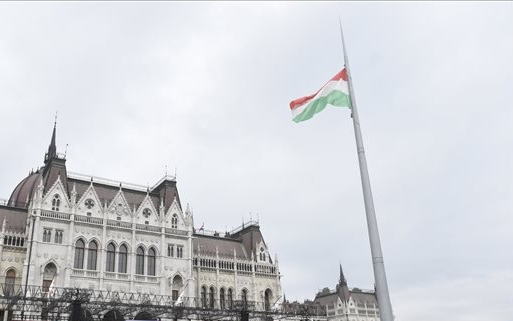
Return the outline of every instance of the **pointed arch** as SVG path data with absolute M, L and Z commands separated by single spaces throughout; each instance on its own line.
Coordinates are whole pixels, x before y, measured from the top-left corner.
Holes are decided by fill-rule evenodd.
M 114 242 L 112 241 L 110 242 L 109 242 L 107 246 L 106 261 L 106 271 L 109 272 L 115 272 L 115 267 L 116 247 Z
M 183 278 L 178 274 L 174 276 L 172 280 L 172 300 L 174 301 L 178 300 L 179 294 L 180 291 L 183 285 Z
M 143 275 L 144 273 L 144 268 L 145 254 L 144 247 L 141 245 L 139 245 L 136 251 L 136 269 L 135 274 Z
M 209 289 L 209 294 L 208 301 L 210 309 L 215 307 L 215 287 L 213 286 L 212 285 Z
M 268 288 L 267 288 L 264 293 L 264 303 L 265 311 L 270 311 L 271 309 L 271 304 L 273 296 L 272 290 Z
M 4 295 L 8 296 L 12 296 L 15 292 L 14 289 L 16 281 L 17 274 L 15 269 L 14 268 L 10 268 L 6 271 L 5 275 L 4 294 Z
M 75 242 L 75 249 L 74 264 L 74 268 L 79 269 L 83 269 L 84 265 L 85 244 L 85 243 L 84 239 L 80 238 Z
M 201 306 L 205 308 L 207 307 L 207 288 L 204 284 L 201 288 Z
M 157 253 L 154 247 L 150 247 L 148 251 L 147 260 L 147 274 L 151 276 L 155 276 L 156 274 L 156 253 Z
M 50 287 L 52 283 L 56 277 L 57 273 L 57 266 L 52 262 L 50 262 L 45 265 L 44 269 L 42 285 L 42 292 L 48 292 Z
M 97 268 L 97 262 L 98 248 L 98 244 L 95 240 L 91 240 L 88 245 L 87 270 L 96 270 Z
M 233 290 L 232 288 L 228 288 L 228 289 L 227 293 L 228 291 L 227 300 L 228 308 L 231 309 L 233 308 Z
M 54 194 L 52 198 L 52 211 L 59 211 L 60 207 L 61 199 L 59 194 Z
M 219 297 L 220 309 L 224 309 L 226 308 L 226 304 L 225 289 L 224 287 L 221 287 L 219 291 Z
M 127 266 L 128 250 L 129 250 L 128 246 L 124 243 L 122 243 L 119 248 L 118 261 L 118 272 L 121 273 L 127 273 Z
M 241 291 L 241 299 L 243 306 L 247 306 L 248 296 L 248 290 L 245 288 L 244 287 Z

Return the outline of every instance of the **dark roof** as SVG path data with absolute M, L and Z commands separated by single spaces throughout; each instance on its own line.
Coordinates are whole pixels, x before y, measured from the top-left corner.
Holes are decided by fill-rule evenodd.
M 42 176 L 42 172 L 38 171 L 34 173 L 31 173 L 18 184 L 12 193 L 7 204 L 12 207 L 25 208 L 27 207 L 34 193 L 34 192 L 40 181 Z
M 27 217 L 27 213 L 26 209 L 6 206 L 0 206 L 0 224 L 4 224 L 3 223 L 5 219 L 5 230 L 10 232 L 25 233 L 26 227 Z
M 375 292 L 372 290 L 367 290 L 363 291 L 363 290 L 352 289 L 351 291 L 350 289 L 350 295 L 356 303 L 361 303 L 373 304 L 377 305 L 377 298 Z
M 236 257 L 239 259 L 249 259 L 248 253 L 244 247 L 241 240 L 234 239 L 222 237 L 216 237 L 198 234 L 194 234 L 193 243 L 193 254 L 197 255 L 199 253 L 205 255 L 216 256 L 216 248 L 220 257 L 230 258 L 234 258 L 234 249 L 236 252 Z
M 322 305 L 328 305 L 328 304 L 336 301 L 340 297 L 342 302 L 346 300 L 342 297 L 344 293 L 343 288 L 337 285 L 337 290 L 331 290 L 326 288 L 316 294 L 315 300 L 313 301 Z M 348 291 L 350 297 L 357 303 L 361 303 L 365 302 L 368 304 L 377 304 L 377 298 L 375 292 L 372 290 L 363 290 L 356 288 L 350 289 L 346 288 Z

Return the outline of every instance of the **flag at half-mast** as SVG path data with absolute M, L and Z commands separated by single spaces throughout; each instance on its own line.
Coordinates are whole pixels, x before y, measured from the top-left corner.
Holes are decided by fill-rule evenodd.
M 296 99 L 290 102 L 290 107 L 293 117 L 293 121 L 297 123 L 311 118 L 316 114 L 320 112 L 328 105 L 339 107 L 350 107 L 350 101 L 348 85 L 348 79 L 346 69 L 344 68 L 315 93 L 311 95 Z

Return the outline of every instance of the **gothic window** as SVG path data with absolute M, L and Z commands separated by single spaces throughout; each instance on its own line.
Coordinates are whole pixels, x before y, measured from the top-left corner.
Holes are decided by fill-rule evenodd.
M 43 277 L 42 288 L 42 292 L 48 292 L 52 283 L 52 282 L 55 278 L 57 273 L 57 269 L 55 265 L 56 264 L 50 263 L 45 266 Z
M 241 293 L 241 299 L 244 307 L 245 306 L 247 305 L 247 290 L 245 289 L 243 289 Z
M 222 288 L 220 290 L 220 307 L 221 309 L 225 309 L 225 290 L 226 289 Z
M 265 263 L 266 259 L 266 255 L 265 250 L 262 246 L 260 249 L 260 261 L 264 261 Z
M 56 193 L 53 197 L 52 202 L 52 210 L 55 211 L 59 211 L 60 203 L 60 196 L 57 194 Z
M 90 270 L 96 270 L 97 268 L 97 258 L 98 246 L 96 242 L 94 241 L 92 241 L 89 243 L 88 252 L 87 269 Z
M 145 218 L 148 218 L 151 214 L 151 213 L 150 209 L 146 208 L 145 208 L 142 213 Z
M 201 301 L 202 307 L 207 307 L 206 298 L 206 294 L 207 290 L 205 286 L 202 286 L 201 291 Z
M 89 209 L 93 208 L 95 204 L 93 200 L 91 199 L 87 199 L 85 202 L 85 207 L 86 205 L 87 209 Z
M 177 257 L 179 258 L 183 258 L 183 246 L 177 246 Z
M 123 245 L 120 246 L 119 251 L 118 273 L 127 273 L 127 255 L 128 251 L 127 246 L 123 244 Z
M 228 305 L 229 309 L 232 309 L 233 307 L 233 291 L 230 287 L 230 289 L 228 289 Z
M 51 231 L 53 230 L 46 228 L 44 228 L 43 238 L 43 242 L 51 242 Z
M 115 247 L 113 243 L 112 242 L 108 244 L 107 248 L 106 267 L 106 271 L 109 272 L 115 272 Z
M 174 245 L 172 244 L 168 244 L 168 257 L 173 257 L 174 255 Z
M 83 269 L 84 260 L 85 244 L 83 240 L 80 239 L 76 241 L 75 248 L 74 267 L 75 268 L 79 269 Z
M 264 296 L 265 308 L 266 311 L 270 311 L 271 307 L 271 301 L 272 293 L 270 289 L 267 289 L 265 292 Z
M 173 214 L 171 221 L 172 228 L 175 229 L 178 227 L 178 218 L 177 214 Z
M 209 294 L 209 306 L 210 308 L 214 308 L 215 302 L 215 291 L 214 287 L 210 287 Z
M 14 287 L 16 276 L 16 271 L 13 269 L 9 269 L 11 270 L 8 270 L 5 277 L 5 281 L 4 294 L 10 296 L 14 294 Z
M 172 300 L 174 301 L 178 300 L 179 294 L 178 294 L 183 284 L 182 279 L 179 275 L 177 275 L 173 278 L 172 285 Z
M 152 248 L 150 248 L 148 252 L 148 257 L 147 262 L 148 260 L 148 275 L 155 276 L 156 274 L 156 251 Z
M 54 242 L 58 244 L 62 244 L 63 236 L 63 230 L 57 230 L 56 229 L 55 234 Z
M 144 273 L 144 261 L 145 257 L 144 250 L 141 246 L 137 248 L 136 257 L 136 274 L 143 275 Z

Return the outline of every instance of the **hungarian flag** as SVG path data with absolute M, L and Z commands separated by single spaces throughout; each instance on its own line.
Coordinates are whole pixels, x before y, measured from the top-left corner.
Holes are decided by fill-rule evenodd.
M 293 121 L 297 123 L 311 118 L 316 114 L 322 111 L 328 104 L 337 107 L 350 107 L 350 102 L 346 69 L 345 68 L 338 73 L 319 90 L 314 94 L 297 99 L 290 102 L 290 107 L 293 117 Z

